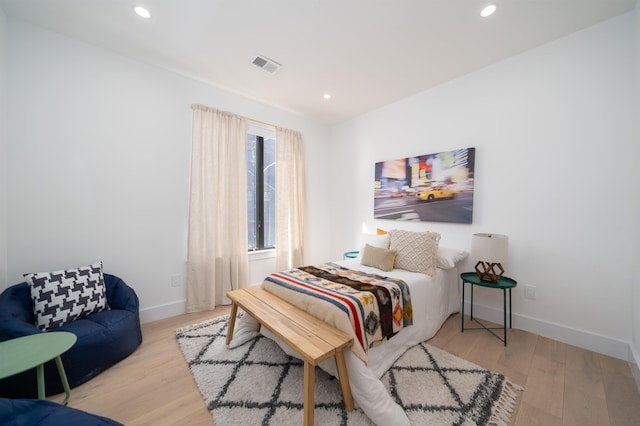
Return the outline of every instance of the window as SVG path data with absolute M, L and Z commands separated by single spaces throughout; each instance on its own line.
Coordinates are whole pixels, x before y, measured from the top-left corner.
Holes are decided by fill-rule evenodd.
M 248 245 L 249 251 L 253 251 L 274 248 L 276 243 L 276 170 L 275 129 L 249 122 L 247 140 L 247 158 L 248 168 L 247 185 L 248 191 L 247 195 L 248 223 Z

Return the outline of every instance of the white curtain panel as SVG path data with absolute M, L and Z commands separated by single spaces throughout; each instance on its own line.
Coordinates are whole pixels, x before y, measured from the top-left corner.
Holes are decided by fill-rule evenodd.
M 304 149 L 303 135 L 296 131 L 276 127 L 276 183 L 277 187 L 276 196 L 276 270 L 284 270 L 304 265 L 304 216 L 305 194 Z
M 210 310 L 217 305 L 231 303 L 226 296 L 227 291 L 247 286 L 249 282 L 247 212 L 247 155 L 246 151 L 247 121 L 244 117 L 198 105 L 193 105 L 192 151 L 187 266 L 187 312 Z

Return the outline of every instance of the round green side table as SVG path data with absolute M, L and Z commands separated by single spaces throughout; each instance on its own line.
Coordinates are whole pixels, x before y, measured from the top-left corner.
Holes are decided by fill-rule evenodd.
M 63 404 L 67 404 L 70 397 L 70 389 L 60 356 L 74 345 L 77 339 L 75 334 L 67 332 L 44 332 L 0 342 L 0 379 L 14 375 L 33 368 L 37 368 L 38 399 L 46 400 L 44 373 L 44 364 L 54 358 L 66 395 Z
M 468 330 L 484 329 L 488 331 L 504 343 L 505 348 L 507 345 L 507 321 L 506 314 L 507 310 L 506 297 L 506 291 L 509 290 L 509 328 L 512 328 L 511 289 L 517 286 L 517 281 L 507 277 L 502 277 L 496 282 L 482 281 L 476 272 L 466 272 L 461 274 L 462 284 L 462 304 L 461 317 L 462 325 L 461 332 Z M 474 286 L 479 286 L 498 289 L 502 290 L 503 294 L 503 327 L 499 328 L 495 327 L 487 327 L 479 321 L 473 317 L 473 290 Z M 477 323 L 482 327 L 469 328 L 465 328 L 464 323 L 465 283 L 471 284 L 471 305 L 470 320 Z M 498 330 L 503 329 L 503 339 L 492 330 Z
M 358 251 L 348 251 L 343 254 L 343 258 L 345 259 L 350 258 L 357 258 L 360 252 Z

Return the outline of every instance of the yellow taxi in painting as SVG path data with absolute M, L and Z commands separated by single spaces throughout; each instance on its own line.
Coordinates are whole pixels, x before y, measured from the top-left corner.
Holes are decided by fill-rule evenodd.
M 420 190 L 416 194 L 417 199 L 423 201 L 432 201 L 438 199 L 453 199 L 458 193 L 457 189 L 450 188 L 443 186 L 437 186 L 429 188 Z

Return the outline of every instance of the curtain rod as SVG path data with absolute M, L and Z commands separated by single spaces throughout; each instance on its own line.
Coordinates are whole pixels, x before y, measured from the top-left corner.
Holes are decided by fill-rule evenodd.
M 251 118 L 247 118 L 248 121 L 251 121 L 260 124 L 275 128 L 277 127 L 276 125 L 265 122 L 258 120 L 253 119 Z
M 277 126 L 273 124 L 258 120 L 246 117 L 245 117 L 247 120 L 260 124 L 267 126 L 272 127 L 275 129 Z M 215 108 L 209 107 L 205 105 L 199 104 L 190 104 L 190 108 L 193 109 L 200 107 L 205 109 L 216 110 Z M 235 113 L 230 113 L 233 114 Z

